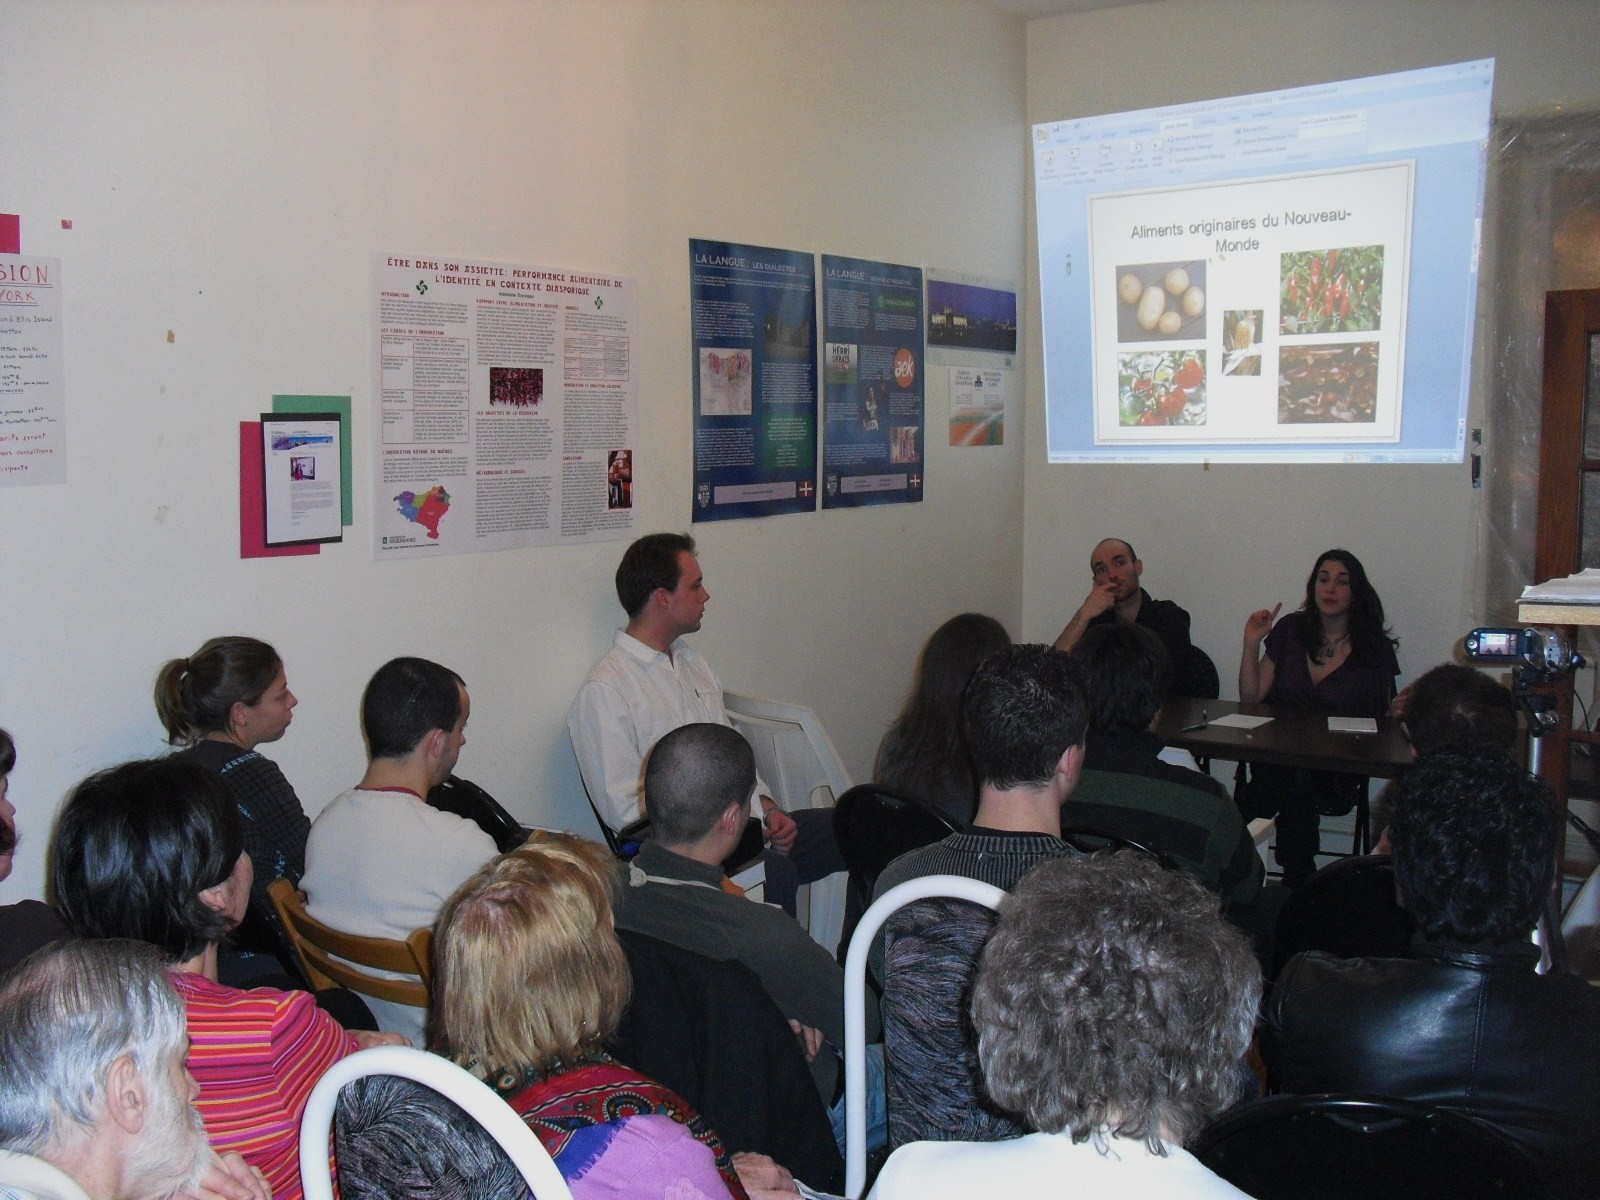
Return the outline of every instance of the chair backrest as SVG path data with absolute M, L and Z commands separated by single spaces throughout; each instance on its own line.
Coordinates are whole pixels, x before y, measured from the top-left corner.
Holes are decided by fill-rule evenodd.
M 380 1000 L 421 1008 L 429 1005 L 431 929 L 417 929 L 404 941 L 358 936 L 335 930 L 312 917 L 305 908 L 292 881 L 279 878 L 267 889 L 307 977 L 317 990 L 338 985 Z M 419 980 L 386 978 L 368 973 L 364 968 L 418 976 Z
M 724 692 L 723 701 L 730 724 L 747 738 L 754 750 L 758 772 L 777 794 L 772 797 L 785 811 L 814 806 L 813 797 L 818 787 L 826 787 L 834 800 L 851 786 L 851 779 L 838 752 L 814 711 L 807 706 L 763 699 L 734 692 Z
M 1063 825 L 1061 836 L 1063 841 L 1084 853 L 1093 853 L 1104 850 L 1130 849 L 1144 854 L 1154 859 L 1166 870 L 1181 869 L 1179 864 L 1170 856 L 1138 841 L 1097 825 L 1073 823 Z
M 887 922 L 882 980 L 882 1016 L 889 1143 L 891 1150 L 913 1141 L 1001 1142 L 1030 1131 L 988 1101 L 977 1056 L 976 1037 L 967 1011 L 979 958 L 997 918 L 992 909 L 964 901 L 940 898 L 919 901 L 899 909 Z
M 948 897 L 998 909 L 1006 893 L 992 885 L 964 877 L 937 875 L 915 879 L 890 889 L 866 910 L 851 938 L 845 964 L 845 1077 L 846 1177 L 844 1195 L 848 1200 L 859 1200 L 865 1185 L 866 1167 L 866 968 L 871 949 L 883 924 L 898 908 L 922 899 Z
M 525 842 L 532 830 L 522 825 L 484 789 L 472 782 L 452 775 L 429 791 L 425 801 L 431 808 L 459 816 L 474 823 L 494 840 L 500 853 L 506 853 Z
M 870 898 L 879 874 L 893 859 L 959 831 L 957 826 L 934 805 L 913 795 L 874 783 L 855 785 L 837 798 L 833 818 L 835 839 L 855 887 L 863 901 Z
M 1318 950 L 1343 958 L 1372 957 L 1408 957 L 1415 926 L 1411 916 L 1398 904 L 1392 860 L 1388 855 L 1369 855 L 1337 860 L 1314 873 L 1303 885 L 1291 892 L 1279 913 L 1274 948 L 1273 975 L 1298 952 Z
M 724 691 L 723 700 L 729 723 L 745 737 L 754 751 L 758 772 L 774 792 L 773 800 L 786 811 L 832 805 L 852 784 L 840 754 L 814 711 L 806 706 Z M 801 888 L 801 913 L 809 935 L 832 954 L 842 939 L 846 906 L 845 878 L 832 876 Z
M 436 1055 L 405 1047 L 380 1047 L 356 1053 L 334 1064 L 321 1078 L 308 1099 L 300 1130 L 301 1176 L 306 1200 L 334 1200 L 330 1162 L 330 1133 L 339 1092 L 348 1082 L 375 1074 L 400 1076 L 417 1081 L 450 1099 L 474 1119 L 498 1143 L 522 1175 L 536 1200 L 571 1200 L 570 1189 L 536 1135 L 509 1106 L 489 1088 L 460 1067 Z
M 752 970 L 737 961 L 719 961 L 644 934 L 617 930 L 633 979 L 632 999 L 608 1045 L 615 1057 L 688 1101 L 731 1148 L 768 1155 L 817 1190 L 833 1193 L 843 1184 L 843 1162 L 828 1115 L 802 1051 L 785 1017 Z
M 1214 662 L 1205 651 L 1191 644 L 1181 660 L 1172 664 L 1172 695 L 1215 700 L 1220 696 L 1220 678 Z
M 1574 972 L 1590 980 L 1600 979 L 1600 867 L 1596 867 L 1575 895 L 1564 916 L 1561 927 L 1567 950 L 1570 967 Z
M 1537 1200 L 1552 1195 L 1541 1168 L 1526 1152 L 1499 1132 L 1460 1115 L 1422 1104 L 1377 1097 L 1313 1095 L 1276 1097 L 1234 1109 L 1200 1135 L 1192 1150 L 1205 1166 L 1257 1200 L 1332 1200 L 1358 1196 L 1366 1200 L 1411 1200 L 1422 1195 L 1456 1199 Z

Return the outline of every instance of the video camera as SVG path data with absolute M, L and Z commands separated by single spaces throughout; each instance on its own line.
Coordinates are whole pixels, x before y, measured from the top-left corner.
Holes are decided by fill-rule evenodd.
M 1538 678 L 1552 678 L 1585 665 L 1585 661 L 1559 633 L 1529 628 L 1477 628 L 1466 635 L 1463 644 L 1468 658 L 1475 662 L 1530 668 Z

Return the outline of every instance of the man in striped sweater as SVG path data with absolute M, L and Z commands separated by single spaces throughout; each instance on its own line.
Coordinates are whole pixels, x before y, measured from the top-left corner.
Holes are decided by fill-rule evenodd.
M 974 672 L 962 700 L 962 726 L 980 787 L 978 811 L 970 828 L 896 859 L 878 877 L 874 900 L 896 885 L 934 874 L 961 875 L 1009 890 L 1037 863 L 1075 853 L 1060 837 L 1062 803 L 1076 786 L 1083 765 L 1088 708 L 1080 667 L 1066 654 L 1044 645 L 1018 645 L 984 660 Z M 977 953 L 994 919 L 991 913 L 960 902 L 929 901 L 907 907 L 892 917 L 871 961 L 884 985 L 884 1019 L 891 1146 L 914 1140 L 990 1140 L 1019 1133 L 1006 1118 L 986 1109 L 980 1100 L 975 1050 L 963 1027 L 962 1002 L 976 969 Z

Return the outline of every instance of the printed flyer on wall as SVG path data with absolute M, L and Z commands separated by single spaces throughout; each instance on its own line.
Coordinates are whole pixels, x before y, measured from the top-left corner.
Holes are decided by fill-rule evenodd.
M 924 481 L 924 371 L 923 280 L 920 268 L 823 255 L 824 421 L 824 508 L 921 501 Z
M 632 355 L 637 344 L 636 285 L 632 279 L 590 271 L 469 260 L 433 254 L 381 253 L 374 256 L 374 391 L 381 411 L 374 425 L 374 556 L 379 559 L 632 537 L 637 378 Z
M 0 486 L 65 483 L 66 479 L 61 269 L 59 259 L 0 254 Z
M 690 243 L 692 362 L 694 409 L 694 522 L 815 510 L 817 408 L 814 262 L 811 253 L 694 239 Z

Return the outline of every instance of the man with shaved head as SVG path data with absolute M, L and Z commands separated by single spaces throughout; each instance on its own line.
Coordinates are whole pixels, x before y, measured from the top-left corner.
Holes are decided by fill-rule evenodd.
M 1118 538 L 1105 538 L 1094 547 L 1091 556 L 1093 587 L 1053 644 L 1059 650 L 1070 653 L 1089 628 L 1114 622 L 1140 625 L 1156 635 L 1166 649 L 1173 669 L 1172 690 L 1174 695 L 1212 697 L 1218 696 L 1214 667 L 1200 664 L 1190 639 L 1190 614 L 1173 601 L 1153 599 L 1140 583 L 1144 566 L 1129 542 Z
M 652 819 L 652 834 L 628 868 L 628 884 L 616 912 L 615 925 L 717 960 L 741 962 L 753 971 L 774 1002 L 805 1040 L 813 1074 L 825 1105 L 834 1103 L 843 1064 L 837 1052 L 844 1044 L 843 971 L 837 962 L 793 918 L 776 907 L 746 900 L 727 879 L 721 866 L 743 835 L 756 766 L 750 744 L 736 730 L 716 722 L 684 724 L 662 736 L 649 753 L 643 773 L 644 800 Z M 869 1057 L 869 1091 L 881 1109 L 881 1048 Z M 868 1006 L 868 1040 L 877 1037 L 877 1012 Z M 832 1110 L 837 1134 L 842 1125 L 842 1100 Z

